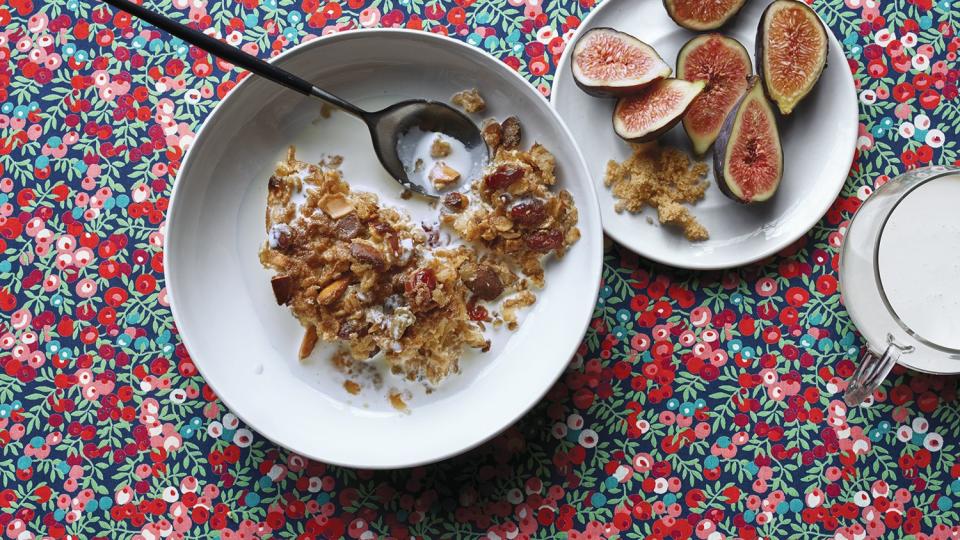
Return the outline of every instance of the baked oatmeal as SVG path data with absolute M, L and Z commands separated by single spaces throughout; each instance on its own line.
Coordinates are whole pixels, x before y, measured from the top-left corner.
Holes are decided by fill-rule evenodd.
M 278 304 L 288 305 L 305 329 L 299 357 L 306 358 L 318 342 L 338 342 L 340 349 L 331 360 L 342 372 L 359 373 L 368 360 L 381 353 L 393 373 L 434 384 L 460 368 L 458 362 L 465 349 L 487 350 L 491 344 L 484 334 L 487 323 L 517 328 L 519 311 L 537 300 L 528 285 L 544 286 L 543 259 L 550 255 L 561 257 L 578 238 L 577 211 L 568 191 L 550 191 L 556 182 L 554 157 L 539 143 L 521 151 L 519 123 L 512 117 L 502 123 L 487 123 L 485 134 L 494 157 L 482 176 L 471 183 L 469 190 L 445 194 L 439 209 L 439 225 L 413 224 L 405 213 L 381 204 L 375 194 L 353 191 L 339 173 L 339 159 L 312 164 L 297 160 L 293 147 L 269 179 L 266 222 L 268 240 L 259 253 L 262 264 L 277 273 L 271 280 Z M 459 241 L 443 242 L 439 226 L 448 226 Z M 343 386 L 351 395 L 360 391 L 355 381 Z

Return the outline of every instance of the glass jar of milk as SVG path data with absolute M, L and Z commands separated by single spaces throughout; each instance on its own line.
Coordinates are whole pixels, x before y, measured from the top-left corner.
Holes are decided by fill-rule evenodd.
M 922 372 L 942 374 L 960 373 L 960 169 L 945 167 L 927 167 L 911 171 L 881 186 L 859 208 L 846 231 L 840 255 L 840 287 L 844 303 L 854 323 L 867 343 L 858 367 L 850 379 L 844 397 L 847 404 L 856 405 L 871 397 L 896 362 Z

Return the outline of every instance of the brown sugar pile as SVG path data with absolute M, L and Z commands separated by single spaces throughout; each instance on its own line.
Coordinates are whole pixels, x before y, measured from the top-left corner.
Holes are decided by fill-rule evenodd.
M 612 193 L 616 199 L 615 209 L 618 213 L 625 210 L 632 213 L 638 212 L 648 205 L 656 209 L 661 224 L 677 226 L 681 228 L 686 238 L 691 241 L 701 241 L 710 238 L 707 229 L 697 221 L 688 208 L 680 203 L 694 203 L 702 199 L 709 185 L 705 178 L 709 168 L 705 163 L 692 161 L 685 153 L 674 147 L 660 146 L 656 143 L 633 144 L 633 154 L 621 164 L 611 159 L 607 165 L 604 184 L 612 189 Z

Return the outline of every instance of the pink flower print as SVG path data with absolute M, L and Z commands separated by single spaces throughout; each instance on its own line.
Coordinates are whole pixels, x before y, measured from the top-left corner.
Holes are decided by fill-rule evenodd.
M 875 140 L 873 136 L 867 128 L 865 124 L 861 123 L 860 122 L 858 131 L 857 148 L 861 151 L 865 151 L 873 148 Z
M 869 452 L 872 446 L 870 439 L 864 434 L 863 430 L 860 426 L 856 426 L 850 429 L 847 437 L 840 436 L 838 432 L 838 437 L 840 438 L 839 445 L 842 451 L 849 451 L 856 455 L 863 455 Z
M 75 289 L 78 296 L 85 299 L 93 297 L 96 293 L 98 288 L 96 282 L 89 278 L 85 278 L 77 282 Z
M 7 524 L 5 531 L 9 539 L 18 539 L 26 535 L 33 535 L 27 532 L 27 523 L 18 518 L 19 519 L 14 519 Z
M 150 437 L 150 445 L 155 448 L 164 448 L 168 453 L 173 453 L 181 447 L 182 443 L 182 438 L 173 424 L 169 423 L 163 423 L 160 434 Z
M 805 496 L 805 503 L 808 508 L 817 508 L 821 506 L 826 498 L 826 494 L 819 488 L 815 487 L 809 490 Z
M 27 22 L 27 28 L 31 33 L 36 34 L 42 33 L 47 27 L 49 20 L 46 14 L 42 13 L 36 13 L 31 15 Z
M 117 505 L 123 505 L 128 503 L 132 501 L 134 494 L 134 490 L 130 487 L 126 485 L 122 485 L 115 491 L 114 496 L 114 500 Z
M 359 13 L 359 21 L 360 25 L 366 28 L 369 28 L 377 25 L 380 20 L 381 14 L 379 9 L 375 6 L 370 6 Z
M 703 327 L 710 323 L 712 317 L 712 313 L 709 307 L 703 306 L 698 306 L 691 311 L 690 316 L 690 322 L 695 327 Z
M 32 314 L 25 307 L 13 313 L 10 319 L 11 326 L 16 330 L 21 330 L 28 327 L 32 319 Z
M 639 473 L 646 473 L 651 471 L 654 462 L 651 455 L 648 453 L 639 453 L 634 458 L 632 463 L 635 470 Z
M 49 456 L 51 449 L 49 445 L 45 443 L 39 446 L 40 447 L 35 447 L 28 443 L 24 448 L 24 455 L 31 457 L 37 460 L 41 460 L 45 459 Z
M 777 281 L 769 277 L 764 277 L 757 281 L 755 286 L 756 292 L 763 297 L 769 297 L 775 295 L 778 289 Z

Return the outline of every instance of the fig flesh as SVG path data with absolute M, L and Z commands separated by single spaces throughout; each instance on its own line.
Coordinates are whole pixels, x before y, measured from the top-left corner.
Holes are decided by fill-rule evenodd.
M 704 85 L 703 81 L 690 82 L 678 79 L 662 79 L 649 85 L 636 94 L 619 99 L 615 108 L 613 121 L 615 132 L 622 138 L 631 142 L 648 142 L 655 139 L 678 123 L 693 101 L 703 91 Z
M 718 186 L 725 195 L 741 203 L 763 202 L 771 198 L 779 186 L 783 172 L 783 153 L 773 108 L 767 100 L 757 77 L 751 77 L 747 91 L 728 116 L 717 140 L 714 155 L 714 172 Z
M 748 79 L 753 74 L 752 65 L 748 52 L 736 39 L 713 33 L 696 37 L 687 42 L 678 54 L 677 67 L 678 77 L 688 81 L 705 81 L 704 91 L 695 99 L 683 119 L 683 126 L 690 139 L 695 153 L 703 155 L 715 141 L 727 116 L 747 89 Z
M 690 30 L 699 31 L 711 30 L 719 28 L 731 20 L 741 9 L 745 4 L 747 0 L 663 0 L 664 6 L 669 16 L 679 25 Z
M 594 28 L 584 33 L 577 41 L 573 49 L 571 65 L 574 81 L 584 91 L 594 96 L 605 97 L 627 95 L 638 91 L 652 82 L 670 76 L 672 70 L 651 46 L 630 35 L 610 28 Z
M 826 66 L 829 47 L 828 36 L 823 23 L 814 11 L 804 3 L 793 0 L 776 0 L 768 6 L 761 17 L 756 44 L 757 71 L 761 77 L 768 96 L 775 102 L 783 115 L 789 115 L 800 101 L 809 94 L 818 81 Z

